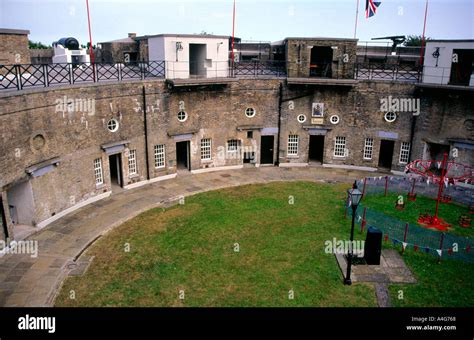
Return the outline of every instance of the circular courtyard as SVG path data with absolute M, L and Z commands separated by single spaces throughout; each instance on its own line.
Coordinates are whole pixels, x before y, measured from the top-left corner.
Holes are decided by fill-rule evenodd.
M 80 306 L 249 307 L 260 306 L 271 307 L 286 306 L 317 307 L 361 307 L 378 306 L 374 284 L 358 282 L 350 286 L 343 285 L 343 277 L 334 255 L 326 251 L 326 243 L 335 239 L 348 240 L 350 231 L 350 219 L 344 219 L 344 201 L 348 184 L 334 184 L 297 181 L 242 186 L 203 193 L 182 199 L 176 206 L 152 209 L 124 223 L 95 242 L 82 256 L 92 261 L 85 274 L 67 277 L 55 302 L 56 306 Z M 391 303 L 395 306 L 472 306 L 474 302 L 474 290 L 471 284 L 474 277 L 474 264 L 447 259 L 440 263 L 430 254 L 407 250 L 402 257 L 418 282 L 412 284 L 393 284 L 388 287 Z M 383 211 L 380 200 L 368 200 L 364 204 Z M 382 247 L 395 249 L 401 253 L 399 247 L 385 242 Z M 366 236 L 357 230 L 354 238 L 362 240 Z

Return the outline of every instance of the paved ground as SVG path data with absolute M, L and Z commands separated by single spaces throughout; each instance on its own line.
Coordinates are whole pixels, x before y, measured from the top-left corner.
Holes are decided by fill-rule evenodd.
M 77 270 L 81 273 L 88 260 L 83 258 L 79 261 L 75 262 L 84 250 L 99 237 L 111 229 L 145 211 L 158 206 L 166 206 L 177 203 L 180 196 L 187 196 L 206 191 L 254 183 L 265 183 L 273 181 L 288 181 L 297 180 L 349 182 L 364 177 L 367 173 L 337 169 L 331 169 L 318 167 L 294 168 L 262 167 L 264 168 L 248 168 L 210 173 L 187 175 L 179 174 L 177 178 L 156 183 L 135 189 L 122 191 L 107 198 L 82 208 L 58 220 L 34 234 L 29 236 L 26 240 L 37 240 L 39 253 L 35 259 L 28 255 L 7 254 L 0 258 L 0 306 L 51 306 L 57 291 L 68 272 Z
M 369 282 L 374 283 L 379 307 L 390 307 L 390 302 L 388 288 L 388 284 L 395 283 L 416 283 L 416 279 L 406 265 L 403 259 L 397 251 L 392 249 L 383 249 L 380 259 L 380 265 L 369 265 L 365 264 L 355 265 L 351 266 L 351 282 Z M 343 275 L 346 275 L 347 267 L 347 261 L 344 255 L 338 254 L 336 256 L 337 261 Z

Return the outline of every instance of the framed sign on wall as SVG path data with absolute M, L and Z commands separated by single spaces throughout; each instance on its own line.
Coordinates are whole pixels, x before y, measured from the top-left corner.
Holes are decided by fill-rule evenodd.
M 324 103 L 313 103 L 312 106 L 312 117 L 323 117 L 324 115 Z

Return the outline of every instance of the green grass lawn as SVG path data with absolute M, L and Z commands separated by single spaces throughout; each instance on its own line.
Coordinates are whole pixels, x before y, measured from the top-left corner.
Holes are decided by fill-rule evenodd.
M 304 182 L 294 182 L 240 187 L 200 194 L 186 199 L 186 204 L 164 209 L 153 209 L 125 223 L 96 242 L 85 254 L 95 258 L 85 275 L 78 277 L 68 277 L 56 301 L 56 306 L 324 306 L 377 306 L 373 285 L 362 283 L 344 286 L 334 255 L 324 253 L 324 242 L 336 238 L 345 240 L 349 237 L 350 219 L 344 220 L 342 204 L 348 185 L 334 185 Z M 419 283 L 411 286 L 390 287 L 393 301 L 401 288 L 406 291 L 403 301 L 396 300 L 395 304 L 404 306 L 415 305 L 472 306 L 474 302 L 472 283 L 474 276 L 474 265 L 444 261 L 438 265 L 434 256 L 419 253 L 405 255 L 408 264 L 414 271 Z M 75 299 L 69 299 L 71 289 L 75 291 Z M 234 252 L 235 242 L 240 246 L 240 252 Z M 294 291 L 294 299 L 289 299 L 289 290 Z M 180 290 L 184 291 L 184 300 L 179 299 Z M 290 196 L 294 197 L 294 204 L 289 204 Z M 130 252 L 123 251 L 130 244 Z M 364 237 L 357 232 L 355 237 Z M 428 279 L 433 274 L 436 280 Z
M 434 215 L 436 204 L 436 200 L 427 197 L 419 196 L 415 202 L 408 201 L 406 195 L 404 195 L 405 209 L 402 211 L 395 209 L 395 203 L 399 195 L 393 194 L 388 194 L 386 197 L 382 194 L 371 195 L 369 194 L 363 199 L 362 204 L 367 207 L 384 213 L 385 215 L 393 217 L 402 221 L 410 223 L 410 225 L 416 226 L 421 228 L 417 222 L 420 212 L 426 212 L 432 215 Z M 438 216 L 442 218 L 453 226 L 447 231 L 460 236 L 469 237 L 474 237 L 474 227 L 463 228 L 458 225 L 458 220 L 461 215 L 467 215 L 468 208 L 454 203 L 440 203 Z M 435 231 L 437 229 L 429 229 Z

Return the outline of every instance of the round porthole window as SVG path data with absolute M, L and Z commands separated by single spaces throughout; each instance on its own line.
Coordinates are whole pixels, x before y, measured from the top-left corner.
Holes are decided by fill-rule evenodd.
M 247 108 L 245 111 L 245 115 L 249 118 L 251 118 L 255 116 L 256 112 L 257 111 L 253 108 Z
M 387 122 L 391 123 L 395 121 L 397 117 L 396 113 L 392 112 L 387 112 L 386 114 L 385 112 L 384 118 Z
M 183 122 L 187 120 L 187 113 L 185 111 L 182 111 L 178 112 L 178 120 L 181 122 Z
M 339 123 L 340 119 L 338 115 L 332 115 L 330 118 L 330 122 L 335 125 Z
M 301 115 L 298 115 L 297 119 L 299 123 L 304 123 L 306 120 L 306 116 L 303 114 L 299 114 Z
M 107 126 L 108 130 L 112 132 L 116 132 L 119 128 L 119 124 L 117 120 L 115 119 L 110 119 L 107 124 Z

